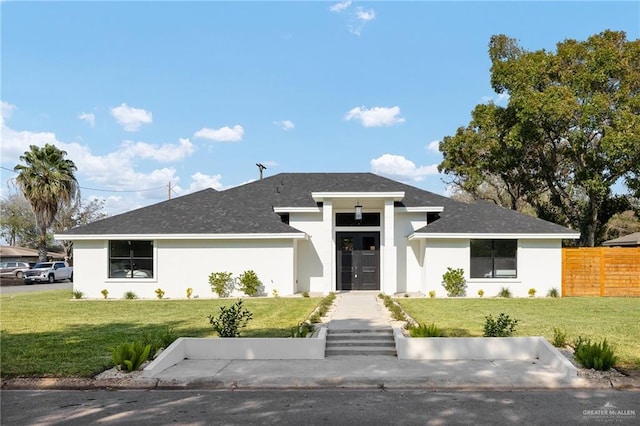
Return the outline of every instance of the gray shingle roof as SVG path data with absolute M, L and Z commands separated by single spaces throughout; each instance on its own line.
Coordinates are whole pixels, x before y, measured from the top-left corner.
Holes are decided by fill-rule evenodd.
M 318 206 L 311 196 L 312 192 L 390 192 L 405 191 L 405 197 L 399 204 L 407 207 L 430 206 L 441 206 L 445 208 L 440 218 L 421 231 L 449 233 L 466 232 L 494 232 L 498 233 L 523 232 L 564 233 L 572 231 L 557 225 L 484 203 L 466 204 L 386 178 L 370 173 L 284 173 L 222 191 L 208 189 L 104 219 L 84 226 L 65 231 L 62 236 L 67 235 L 188 234 L 211 234 L 294 233 L 299 231 L 281 221 L 280 216 L 273 211 L 273 207 L 313 207 Z

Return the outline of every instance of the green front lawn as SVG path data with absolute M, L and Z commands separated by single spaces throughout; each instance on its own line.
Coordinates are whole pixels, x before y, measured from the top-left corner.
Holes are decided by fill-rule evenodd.
M 408 314 L 421 323 L 435 323 L 449 336 L 482 336 L 485 316 L 490 314 L 495 318 L 502 312 L 519 321 L 515 335 L 526 336 L 540 335 L 552 340 L 555 327 L 565 329 L 570 343 L 579 335 L 599 342 L 605 338 L 614 345 L 619 358 L 618 365 L 628 369 L 640 369 L 640 298 L 571 298 L 537 298 L 533 299 L 519 298 L 508 299 L 502 298 L 478 299 L 397 299 Z
M 0 341 L 1 357 L 0 374 L 3 378 L 23 376 L 77 376 L 90 377 L 113 366 L 109 349 L 124 341 L 139 340 L 144 332 L 152 332 L 172 327 L 180 337 L 211 337 L 215 335 L 207 317 L 210 313 L 217 317 L 220 306 L 235 303 L 236 299 L 152 300 L 72 300 L 70 291 L 63 290 L 1 296 L 1 324 Z M 253 319 L 241 335 L 249 337 L 288 337 L 292 327 L 305 320 L 319 303 L 320 298 L 246 298 L 242 304 L 253 313 Z

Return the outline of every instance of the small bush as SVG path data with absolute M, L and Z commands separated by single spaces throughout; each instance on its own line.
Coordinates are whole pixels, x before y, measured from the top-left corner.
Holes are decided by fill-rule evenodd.
M 593 343 L 588 339 L 584 339 L 579 336 L 575 342 L 575 348 L 574 357 L 583 367 L 603 371 L 607 371 L 617 362 L 617 358 L 614 353 L 614 349 L 608 344 L 606 338 L 600 343 Z
M 305 291 L 303 292 L 302 293 L 302 297 L 307 298 L 309 298 L 310 297 L 309 292 Z
M 442 330 L 433 323 L 429 325 L 425 324 L 420 324 L 409 327 L 409 333 L 411 337 L 442 337 Z
M 230 272 L 216 272 L 209 275 L 209 281 L 211 288 L 212 292 L 216 293 L 218 297 L 225 298 L 230 296 L 233 291 L 235 287 L 235 283 L 231 276 L 234 275 Z
M 294 338 L 306 338 L 309 334 L 313 333 L 315 328 L 313 324 L 307 322 L 303 322 L 294 327 L 291 331 L 291 337 Z
M 151 349 L 151 345 L 149 344 L 145 345 L 139 341 L 135 341 L 131 343 L 124 342 L 112 349 L 112 356 L 114 364 L 121 370 L 129 372 L 138 370 L 143 363 L 148 359 Z
M 480 289 L 479 289 L 477 293 L 480 298 L 482 298 L 484 295 L 484 290 Z
M 162 299 L 163 298 L 165 293 L 162 289 L 159 288 L 155 290 L 156 296 L 158 299 Z
M 430 298 L 435 298 L 436 296 L 436 294 L 435 290 L 431 290 L 430 292 L 429 290 L 429 294 L 428 292 Z
M 274 298 L 278 298 L 279 297 L 279 293 L 277 289 L 273 289 L 272 294 Z
M 498 294 L 498 297 L 509 298 L 513 297 L 512 296 L 512 294 L 509 288 L 507 287 L 502 287 Z
M 76 299 L 83 299 L 81 298 L 85 295 L 84 294 L 82 291 L 76 290 L 74 291 L 73 292 L 73 297 Z
M 518 321 L 519 320 L 513 319 L 501 312 L 496 320 L 490 315 L 486 316 L 485 319 L 484 332 L 483 337 L 507 337 L 512 335 L 517 325 Z
M 239 278 L 240 284 L 240 290 L 248 296 L 253 297 L 257 295 L 259 288 L 262 284 L 255 272 L 253 270 L 249 270 L 242 273 Z
M 160 330 L 155 330 L 151 332 L 143 332 L 142 341 L 143 345 L 151 345 L 150 354 L 154 355 L 161 349 L 167 348 L 172 343 L 178 338 L 178 336 L 173 328 L 166 327 Z
M 313 314 L 309 317 L 309 322 L 314 323 L 319 323 L 322 321 L 322 317 L 325 316 L 335 299 L 335 295 L 332 291 L 320 301 Z
M 554 328 L 553 330 L 554 336 L 551 342 L 555 347 L 563 348 L 567 346 L 568 342 L 567 337 L 567 335 L 564 329 L 558 328 Z
M 107 289 L 103 289 L 102 291 L 101 289 L 101 294 L 103 295 L 104 299 L 107 299 L 109 294 L 109 291 Z
M 396 303 L 393 300 L 390 296 L 380 293 L 378 297 L 383 300 L 384 305 L 390 312 L 393 319 L 400 321 L 407 321 L 406 315 L 402 308 Z
M 548 291 L 547 296 L 548 297 L 556 298 L 559 297 L 559 291 L 557 288 L 553 288 Z
M 193 288 L 190 287 L 186 289 L 186 295 L 187 299 L 190 299 L 192 296 L 193 292 Z
M 132 291 L 127 291 L 125 294 L 125 299 L 127 299 L 132 300 L 137 298 L 137 295 Z
M 238 337 L 240 334 L 240 329 L 246 327 L 250 319 L 252 319 L 253 315 L 250 311 L 242 307 L 242 301 L 240 298 L 236 303 L 229 307 L 223 306 L 220 307 L 220 313 L 218 318 L 208 314 L 209 322 L 220 337 Z
M 534 296 L 535 298 L 536 290 L 535 288 L 530 288 L 528 291 L 528 293 L 529 297 L 533 298 Z
M 460 297 L 466 295 L 466 281 L 464 277 L 464 272 L 462 268 L 455 269 L 448 267 L 446 272 L 442 275 L 442 284 L 446 291 L 449 297 Z

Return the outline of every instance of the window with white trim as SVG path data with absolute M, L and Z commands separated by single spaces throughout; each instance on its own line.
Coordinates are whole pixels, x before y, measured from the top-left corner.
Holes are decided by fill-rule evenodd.
M 113 240 L 109 242 L 109 278 L 153 278 L 154 267 L 153 266 L 154 258 L 153 241 L 147 240 Z
M 517 278 L 517 240 L 509 239 L 475 239 L 470 241 L 470 278 Z

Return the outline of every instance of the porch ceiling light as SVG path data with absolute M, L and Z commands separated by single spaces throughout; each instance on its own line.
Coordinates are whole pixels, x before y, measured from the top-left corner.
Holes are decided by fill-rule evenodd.
M 359 204 L 359 201 L 358 204 L 355 205 L 355 220 L 357 221 L 361 221 L 362 219 L 363 214 L 362 213 L 362 205 Z

